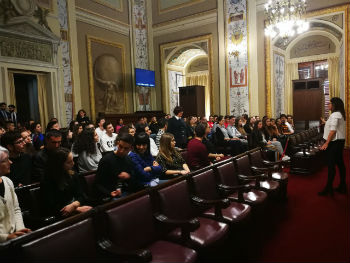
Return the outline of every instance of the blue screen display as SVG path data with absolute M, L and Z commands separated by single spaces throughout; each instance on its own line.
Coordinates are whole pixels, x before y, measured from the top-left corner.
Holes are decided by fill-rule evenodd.
M 135 72 L 136 86 L 155 87 L 155 72 L 153 71 L 141 69 L 135 68 Z

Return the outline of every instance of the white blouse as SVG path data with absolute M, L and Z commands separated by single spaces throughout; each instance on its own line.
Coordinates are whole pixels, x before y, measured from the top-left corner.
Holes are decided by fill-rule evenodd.
M 5 190 L 4 197 L 0 197 L 0 243 L 6 241 L 9 234 L 14 232 L 25 228 L 22 217 L 21 210 L 19 206 L 17 198 L 12 181 L 8 178 L 4 176 L 0 177 L 2 178 Z
M 324 138 L 326 141 L 330 132 L 331 131 L 336 131 L 336 135 L 334 137 L 332 141 L 343 139 L 345 139 L 345 121 L 341 113 L 337 111 L 338 112 L 333 112 L 329 117 L 325 125 L 323 138 Z

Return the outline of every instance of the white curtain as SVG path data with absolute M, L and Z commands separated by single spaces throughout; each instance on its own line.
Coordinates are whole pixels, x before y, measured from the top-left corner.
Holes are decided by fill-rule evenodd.
M 47 95 L 46 84 L 47 86 L 47 75 L 41 74 L 37 74 L 37 83 L 38 95 L 38 99 L 40 118 L 40 122 L 43 129 L 44 130 L 49 120 L 48 119 L 49 113 L 48 115 Z
M 9 105 L 12 104 L 16 106 L 16 102 L 15 89 L 14 77 L 14 73 L 9 71 L 8 73 L 9 83 L 10 99 L 9 103 L 8 103 Z
M 296 62 L 286 63 L 285 82 L 285 108 L 286 114 L 293 114 L 293 85 L 292 80 L 296 80 L 299 79 L 298 70 L 298 63 Z
M 328 70 L 329 88 L 329 92 L 330 98 L 335 97 L 339 97 L 340 95 L 340 86 L 339 61 L 339 57 L 332 57 L 328 58 Z

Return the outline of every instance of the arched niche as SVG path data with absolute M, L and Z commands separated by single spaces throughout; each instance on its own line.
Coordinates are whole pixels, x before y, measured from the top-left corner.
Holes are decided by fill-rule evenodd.
M 162 89 L 163 98 L 162 102 L 164 111 L 172 114 L 173 108 L 179 104 L 179 96 L 178 87 L 186 86 L 186 77 L 197 74 L 202 74 L 204 71 L 188 71 L 192 66 L 206 59 L 206 66 L 207 82 L 205 94 L 206 103 L 205 104 L 206 115 L 209 115 L 213 100 L 212 95 L 212 58 L 211 35 L 207 35 L 186 40 L 161 45 Z
M 266 113 L 270 116 L 276 116 L 277 107 L 282 104 L 277 101 L 282 96 L 276 92 L 276 78 L 280 72 L 285 73 L 289 64 L 293 62 L 301 62 L 321 60 L 327 59 L 333 56 L 339 57 L 340 73 L 341 77 L 340 84 L 340 96 L 344 101 L 347 108 L 347 116 L 349 119 L 350 83 L 349 68 L 350 60 L 349 53 L 350 55 L 349 41 L 350 35 L 349 31 L 350 23 L 350 4 L 307 13 L 305 17 L 310 23 L 310 29 L 301 35 L 297 35 L 287 41 L 280 38 L 272 39 L 265 37 L 265 70 L 266 92 Z M 286 93 L 281 95 L 285 98 L 285 102 L 287 105 L 287 100 L 291 100 L 291 94 Z M 350 138 L 350 125 L 347 123 L 347 138 Z M 281 86 L 287 86 L 281 80 Z M 287 114 L 292 112 L 284 111 Z M 280 76 L 280 81 L 284 76 Z M 276 67 L 276 61 L 279 63 Z M 299 52 L 295 52 L 299 48 Z M 346 144 L 349 145 L 349 140 Z

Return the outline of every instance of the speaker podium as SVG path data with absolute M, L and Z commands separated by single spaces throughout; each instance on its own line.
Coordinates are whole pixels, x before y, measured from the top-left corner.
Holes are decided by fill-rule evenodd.
M 184 115 L 185 117 L 192 116 L 201 116 L 199 117 L 205 116 L 205 86 L 193 85 L 194 86 L 189 86 L 179 87 L 179 102 L 180 106 L 184 109 Z

